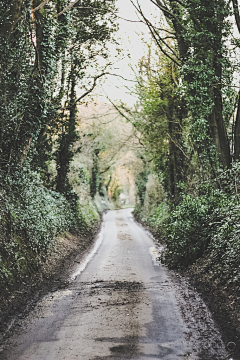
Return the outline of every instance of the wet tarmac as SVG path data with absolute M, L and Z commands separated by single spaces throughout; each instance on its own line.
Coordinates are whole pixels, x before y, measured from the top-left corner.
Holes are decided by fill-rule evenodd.
M 68 288 L 46 295 L 20 324 L 21 329 L 12 336 L 0 354 L 0 358 L 6 360 L 71 360 L 75 359 L 90 360 L 125 359 L 152 359 L 175 360 L 183 359 L 196 360 L 217 360 L 230 359 L 221 339 L 221 335 L 216 327 L 206 306 L 195 292 L 188 289 L 188 285 L 181 283 L 175 275 L 159 263 L 157 259 L 159 254 L 158 246 L 145 230 L 134 222 L 130 209 L 111 211 L 104 215 L 103 225 L 97 241 L 85 258 L 74 270 Z

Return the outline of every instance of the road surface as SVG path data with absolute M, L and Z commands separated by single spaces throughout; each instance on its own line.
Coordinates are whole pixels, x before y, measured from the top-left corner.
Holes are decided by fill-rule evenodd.
M 69 287 L 46 296 L 23 322 L 23 330 L 11 340 L 11 345 L 7 351 L 3 352 L 4 359 L 11 360 L 70 360 L 77 359 L 86 360 L 129 359 L 161 359 L 165 360 L 200 359 L 190 340 L 191 334 L 189 327 L 183 319 L 179 304 L 177 290 L 167 269 L 159 264 L 156 260 L 157 249 L 156 245 L 147 232 L 135 223 L 132 217 L 130 209 L 115 211 L 110 211 L 104 215 L 104 220 L 101 232 L 95 246 L 73 274 Z M 219 339 L 219 348 L 223 345 Z

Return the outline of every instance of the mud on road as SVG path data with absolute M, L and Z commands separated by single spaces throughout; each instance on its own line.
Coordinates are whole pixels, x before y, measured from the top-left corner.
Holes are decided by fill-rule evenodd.
M 206 305 L 198 294 L 182 276 L 166 269 L 158 261 L 158 246 L 148 234 L 132 220 L 131 210 L 109 211 L 105 216 L 101 232 L 95 243 L 81 260 L 79 255 L 70 261 L 72 265 L 63 271 L 65 280 L 68 275 L 68 281 L 59 282 L 57 290 L 39 296 L 37 304 L 32 302 L 25 314 L 19 314 L 1 349 L 1 360 L 45 360 L 82 359 L 86 360 L 125 359 L 154 359 L 173 360 L 177 359 L 204 360 L 216 360 L 231 359 L 226 347 Z

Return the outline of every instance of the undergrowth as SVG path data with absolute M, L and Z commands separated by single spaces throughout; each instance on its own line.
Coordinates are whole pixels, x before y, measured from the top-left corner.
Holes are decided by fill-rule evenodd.
M 47 189 L 43 184 L 40 175 L 26 167 L 18 172 L 14 171 L 14 176 L 9 176 L 6 178 L 1 177 L 0 203 L 0 292 L 3 292 L 13 286 L 26 276 L 36 271 L 41 263 L 45 261 L 49 250 L 53 245 L 57 235 L 69 231 L 84 234 L 89 233 L 99 219 L 99 215 L 92 203 L 81 205 L 77 200 L 76 196 L 68 196 L 68 201 L 64 196 L 57 192 Z
M 239 263 L 240 253 L 240 201 L 239 197 L 240 183 L 239 179 L 240 167 L 239 163 L 234 163 L 231 170 L 223 171 L 219 171 L 217 178 L 199 186 L 199 196 L 195 196 L 185 193 L 182 194 L 179 204 L 170 210 L 170 206 L 163 202 L 156 208 L 152 214 L 146 214 L 143 208 L 136 207 L 135 212 L 135 217 L 146 225 L 162 240 L 166 243 L 166 249 L 161 258 L 162 262 L 171 268 L 186 269 L 192 264 L 200 261 L 204 265 L 204 269 L 212 278 L 226 287 L 230 287 L 234 285 L 235 289 L 240 290 L 240 267 Z

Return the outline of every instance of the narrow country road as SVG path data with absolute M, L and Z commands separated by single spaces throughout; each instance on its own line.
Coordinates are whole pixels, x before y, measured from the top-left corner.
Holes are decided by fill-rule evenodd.
M 46 296 L 23 322 L 23 328 L 20 334 L 15 335 L 11 340 L 8 350 L 3 353 L 5 360 L 67 360 L 80 359 L 84 360 L 131 359 L 159 359 L 168 360 L 191 359 L 208 359 L 208 357 L 199 357 L 191 341 L 191 329 L 182 316 L 179 304 L 179 295 L 168 271 L 156 261 L 156 246 L 153 241 L 143 229 L 134 222 L 130 209 L 115 211 L 110 211 L 105 215 L 102 230 L 95 246 L 73 275 L 69 287 Z M 226 355 L 219 335 L 216 330 L 218 344 L 212 359 L 223 359 Z

